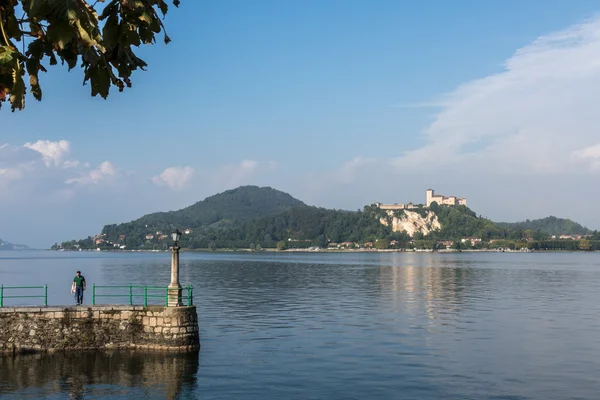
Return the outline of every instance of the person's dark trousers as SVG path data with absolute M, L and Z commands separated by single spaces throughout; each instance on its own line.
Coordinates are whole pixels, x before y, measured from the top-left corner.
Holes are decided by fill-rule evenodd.
M 75 297 L 77 305 L 82 304 L 83 302 L 83 287 L 76 287 L 75 292 Z

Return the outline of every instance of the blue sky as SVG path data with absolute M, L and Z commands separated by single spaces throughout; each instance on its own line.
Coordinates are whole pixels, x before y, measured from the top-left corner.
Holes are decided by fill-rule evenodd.
M 108 100 L 90 97 L 80 72 L 55 67 L 41 77 L 45 99 L 40 104 L 29 98 L 25 112 L 13 113 L 3 106 L 0 147 L 0 196 L 0 238 L 40 246 L 97 232 L 104 224 L 133 219 L 147 212 L 179 208 L 217 192 L 242 184 L 268 185 L 286 191 L 313 205 L 352 209 L 377 201 L 402 202 L 423 200 L 425 189 L 433 185 L 439 192 L 467 197 L 474 211 L 496 219 L 513 220 L 553 215 L 573 217 L 594 228 L 600 228 L 600 217 L 591 214 L 593 190 L 588 183 L 596 179 L 599 165 L 593 131 L 597 117 L 581 105 L 600 89 L 597 71 L 588 72 L 583 66 L 596 64 L 593 53 L 598 3 L 594 1 L 379 1 L 183 1 L 179 9 L 172 8 L 165 22 L 173 43 L 142 47 L 139 52 L 149 65 L 148 71 L 133 74 L 133 89 L 112 93 Z M 539 83 L 544 71 L 555 71 L 557 59 L 579 67 Z M 560 38 L 579 24 L 587 26 L 575 40 Z M 566 93 L 565 104 L 547 104 L 539 100 Z M 561 136 L 569 139 L 573 149 L 559 146 Z M 566 46 L 570 52 L 552 59 L 555 51 Z M 546 138 L 541 132 L 549 127 L 556 130 Z M 540 207 L 537 196 L 552 199 Z M 25 169 L 23 159 L 38 163 Z M 518 78 L 521 84 L 509 87 L 508 82 Z M 540 37 L 551 37 L 550 44 L 538 41 Z M 550 110 L 572 110 L 564 115 Z M 519 108 L 516 103 L 531 99 Z

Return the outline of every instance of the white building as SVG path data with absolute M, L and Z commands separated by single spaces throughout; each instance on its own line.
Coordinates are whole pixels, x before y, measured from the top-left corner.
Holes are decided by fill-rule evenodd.
M 440 205 L 467 205 L 466 198 L 459 198 L 455 196 L 450 196 L 436 195 L 433 189 L 427 189 L 426 194 L 426 207 L 428 207 L 434 202 Z

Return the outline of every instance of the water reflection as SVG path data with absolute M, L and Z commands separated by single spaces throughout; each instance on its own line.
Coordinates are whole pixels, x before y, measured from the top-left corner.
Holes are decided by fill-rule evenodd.
M 162 355 L 91 355 L 31 358 L 0 358 L 0 398 L 65 398 L 70 391 L 73 397 L 98 398 L 215 398 L 276 399 L 337 398 L 447 400 L 478 399 L 553 400 L 598 398 L 600 369 L 600 274 L 598 253 L 580 254 L 509 253 L 415 254 L 409 253 L 333 254 L 182 254 L 182 283 L 193 283 L 202 340 L 202 365 L 198 371 L 198 358 L 187 361 Z M 89 283 L 111 285 L 131 283 L 165 285 L 169 280 L 169 254 L 87 255 L 72 254 L 41 260 L 0 260 L 0 283 L 15 285 L 31 283 L 31 277 L 50 285 L 51 304 L 73 300 L 68 291 L 74 270 L 83 269 Z
M 454 265 L 453 259 L 441 260 L 439 256 L 422 254 L 391 257 L 391 264 L 379 266 L 379 281 L 382 299 L 397 311 L 403 311 L 413 315 L 421 314 L 424 310 L 430 320 L 447 319 L 456 317 L 469 299 L 468 293 L 476 282 L 475 270 L 467 263 L 460 265 Z
M 193 397 L 199 364 L 199 354 L 176 354 L 117 352 L 75 352 L 67 353 L 3 356 L 0 357 L 0 398 L 37 399 L 42 398 L 53 399 L 66 398 L 73 399 L 121 397 L 126 387 L 127 397 L 169 399 Z

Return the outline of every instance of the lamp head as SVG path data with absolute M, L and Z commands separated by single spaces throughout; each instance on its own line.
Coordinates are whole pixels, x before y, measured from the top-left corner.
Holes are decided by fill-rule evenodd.
M 172 239 L 175 244 L 177 244 L 180 240 L 181 236 L 181 232 L 177 229 L 172 233 Z

